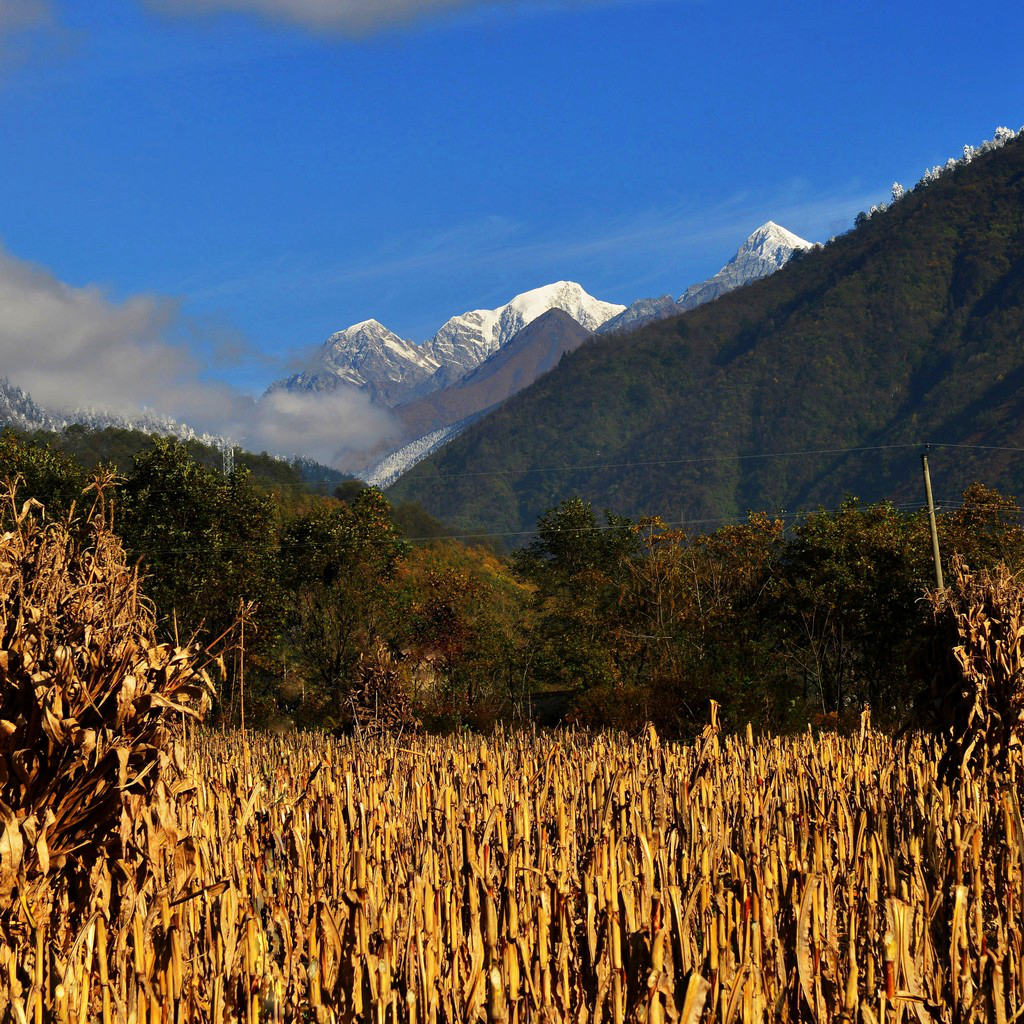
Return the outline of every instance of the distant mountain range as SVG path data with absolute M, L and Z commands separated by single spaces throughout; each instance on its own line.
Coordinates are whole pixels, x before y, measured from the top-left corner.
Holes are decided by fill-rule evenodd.
M 753 509 L 790 510 L 838 503 L 847 492 L 868 500 L 920 501 L 919 442 L 942 444 L 931 461 L 938 498 L 950 503 L 975 479 L 1018 495 L 1024 487 L 1024 138 L 1001 129 L 996 139 L 945 168 L 932 169 L 912 190 L 894 186 L 892 204 L 858 216 L 856 229 L 794 259 L 782 235 L 778 258 L 784 270 L 707 302 L 716 287 L 689 289 L 681 298 L 702 305 L 628 332 L 600 334 L 563 357 L 554 369 L 482 417 L 400 477 L 389 492 L 396 500 L 414 500 L 455 527 L 469 532 L 530 531 L 541 513 L 574 493 L 620 514 L 661 516 L 699 529 Z M 739 255 L 717 278 L 725 289 L 743 272 Z M 769 247 L 780 235 L 767 224 L 764 237 Z
M 774 271 L 794 252 L 811 244 L 770 222 L 749 237 L 738 252 L 716 276 L 687 290 L 680 298 L 639 299 L 628 307 L 593 297 L 575 282 L 560 281 L 519 294 L 498 308 L 472 310 L 448 319 L 428 341 L 418 344 L 400 337 L 374 318 L 333 333 L 322 346 L 313 365 L 267 390 L 284 389 L 294 394 L 328 391 L 345 386 L 365 391 L 375 403 L 393 409 L 397 431 L 375 449 L 364 453 L 364 464 L 345 466 L 376 485 L 387 485 L 422 458 L 551 369 L 563 355 L 576 349 L 595 333 L 619 332 L 680 312 L 684 302 L 703 301 Z M 26 431 L 43 430 L 58 432 L 74 422 L 93 430 L 117 428 L 174 436 L 215 446 L 231 443 L 227 439 L 202 432 L 172 418 L 150 414 L 127 417 L 96 409 L 55 410 L 41 407 L 21 388 L 0 378 L 0 422 Z
M 374 318 L 333 333 L 324 344 L 313 367 L 273 386 L 295 392 L 328 390 L 345 384 L 368 392 L 372 398 L 390 407 L 442 388 L 461 379 L 510 341 L 520 330 L 550 309 L 562 309 L 589 332 L 624 310 L 624 306 L 597 300 L 574 282 L 561 281 L 520 294 L 499 308 L 474 310 L 449 318 L 432 337 L 421 345 L 402 339 Z
M 594 334 L 618 333 L 683 311 L 776 271 L 794 252 L 810 248 L 811 244 L 770 221 L 755 231 L 715 277 L 687 289 L 679 298 L 639 299 L 628 307 L 594 298 L 575 282 L 561 281 L 522 293 L 497 309 L 477 309 L 452 317 L 427 341 L 419 345 L 400 337 L 376 319 L 367 320 L 330 335 L 310 368 L 272 386 L 297 394 L 349 386 L 365 391 L 374 402 L 393 408 L 398 431 L 366 456 L 366 467 L 350 467 L 371 482 L 383 486 L 480 417 L 552 369 L 563 355 L 576 349 Z
M 186 424 L 167 417 L 150 414 L 142 414 L 136 417 L 127 417 L 96 409 L 56 410 L 41 407 L 26 391 L 4 378 L 0 378 L 0 426 L 9 426 L 28 432 L 39 430 L 58 432 L 73 424 L 79 424 L 91 430 L 118 428 L 137 431 L 148 434 L 168 435 L 217 447 L 228 442 L 224 438 L 195 430 Z
M 127 469 L 136 454 L 151 446 L 151 436 L 173 436 L 188 444 L 190 454 L 198 461 L 217 468 L 224 467 L 224 445 L 231 444 L 233 464 L 248 471 L 256 482 L 266 487 L 299 486 L 327 494 L 350 476 L 307 457 L 282 458 L 262 453 L 247 452 L 222 438 L 200 433 L 181 423 L 162 417 L 144 416 L 134 420 L 90 411 L 66 414 L 57 414 L 41 406 L 24 390 L 0 377 L 0 427 L 9 427 L 27 434 L 38 435 L 41 441 L 69 455 L 89 470 L 101 463 L 112 464 Z

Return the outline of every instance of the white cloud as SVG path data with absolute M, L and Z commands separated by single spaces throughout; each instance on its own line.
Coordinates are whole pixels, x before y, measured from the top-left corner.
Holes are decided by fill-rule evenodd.
M 68 41 L 60 27 L 50 0 L 0 0 L 0 80 L 5 79 L 13 70 L 47 52 L 56 53 Z
M 299 393 L 273 389 L 252 406 L 250 420 L 241 433 L 248 438 L 250 448 L 288 453 L 303 453 L 329 464 L 351 469 L 360 467 L 370 461 L 365 454 L 374 452 L 384 438 L 396 435 L 396 425 L 387 411 L 371 403 L 365 393 L 352 388 L 341 387 L 331 392 Z
M 154 405 L 162 394 L 161 381 L 188 379 L 198 371 L 186 350 L 167 343 L 166 334 L 178 314 L 175 303 L 152 296 L 140 296 L 115 304 L 96 287 L 71 287 L 58 280 L 52 273 L 0 251 L 0 358 L 4 375 L 30 391 L 45 406 L 95 405 L 126 412 L 138 403 Z
M 317 31 L 338 32 L 348 34 L 361 34 L 427 17 L 441 16 L 461 9 L 482 8 L 510 8 L 520 12 L 535 10 L 540 11 L 578 6 L 606 5 L 610 0 L 147 0 L 150 6 L 162 11 L 186 14 L 236 12 L 256 15 L 293 23 Z
M 49 25 L 53 22 L 52 6 L 45 0 L 0 0 L 0 35 Z
M 196 356 L 197 349 L 207 348 L 217 355 L 225 354 L 217 338 L 211 346 L 185 342 L 191 333 L 175 301 L 147 294 L 116 302 L 95 286 L 75 287 L 62 282 L 47 269 L 20 260 L 0 248 L 0 373 L 29 392 L 43 406 L 56 410 L 95 408 L 129 417 L 145 410 L 182 420 L 194 428 L 230 436 L 251 449 L 310 456 L 337 465 L 359 465 L 358 452 L 371 450 L 395 428 L 388 412 L 373 405 L 364 393 L 350 388 L 306 396 L 276 392 L 257 400 L 224 383 L 206 378 L 206 364 Z

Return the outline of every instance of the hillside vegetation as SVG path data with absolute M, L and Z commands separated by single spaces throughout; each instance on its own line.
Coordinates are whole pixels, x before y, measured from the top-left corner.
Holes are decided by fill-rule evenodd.
M 158 436 L 139 430 L 121 427 L 90 428 L 80 424 L 72 424 L 59 431 L 37 430 L 29 432 L 18 431 L 21 436 L 68 456 L 86 470 L 91 470 L 102 464 L 128 469 L 138 454 L 151 451 L 157 443 Z M 256 453 L 235 449 L 234 464 L 250 473 L 255 484 L 265 487 L 289 490 L 297 494 L 306 491 L 326 493 L 348 478 L 346 474 L 311 460 L 286 460 L 264 452 Z M 220 449 L 196 440 L 187 440 L 180 443 L 196 462 L 213 469 L 221 469 L 223 457 Z
M 918 441 L 1024 447 L 1024 348 L 1024 139 L 1017 139 L 917 188 L 827 246 L 797 257 L 779 273 L 676 318 L 650 325 L 626 336 L 597 337 L 561 360 L 559 366 L 405 475 L 390 491 L 395 497 L 418 500 L 432 513 L 464 530 L 530 531 L 540 514 L 573 493 L 620 514 L 682 516 L 692 522 L 741 515 L 748 509 L 789 509 L 837 504 L 847 492 L 866 500 L 919 498 Z M 1024 456 L 1016 452 L 947 450 L 934 460 L 938 497 L 949 501 L 976 478 L 1017 493 L 1024 484 Z M 742 455 L 907 444 L 893 449 L 763 459 Z
M 779 729 L 803 728 L 810 719 L 852 722 L 868 702 L 884 724 L 905 722 L 915 699 L 935 677 L 934 628 L 922 596 L 934 579 L 927 516 L 888 505 L 848 502 L 786 522 L 763 514 L 705 533 L 687 533 L 653 521 L 599 515 L 582 499 L 569 499 L 540 517 L 536 538 L 510 560 L 451 538 L 417 506 L 391 505 L 381 492 L 349 480 L 329 496 L 307 495 L 301 503 L 279 489 L 260 488 L 243 468 L 227 476 L 196 462 L 182 444 L 160 438 L 107 488 L 116 530 L 158 611 L 155 624 L 162 643 L 194 636 L 204 646 L 222 637 L 241 648 L 240 612 L 245 617 L 245 684 L 237 661 L 214 699 L 220 721 L 241 722 L 244 689 L 247 720 L 364 729 L 383 720 L 438 729 L 535 719 L 638 729 L 651 720 L 667 735 L 692 736 L 710 699 L 721 702 L 728 728 L 752 718 Z M 1024 566 L 1024 530 L 1016 502 L 978 484 L 937 517 L 940 547 L 949 572 L 957 554 L 973 569 Z M 0 437 L 0 478 L 21 480 L 19 502 L 32 495 L 55 523 L 90 500 L 83 468 L 64 454 L 9 434 Z

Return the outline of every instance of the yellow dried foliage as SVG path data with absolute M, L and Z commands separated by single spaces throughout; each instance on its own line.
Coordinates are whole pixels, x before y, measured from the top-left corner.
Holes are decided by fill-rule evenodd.
M 146 815 L 173 749 L 168 722 L 201 712 L 211 684 L 186 650 L 156 643 L 153 610 L 140 596 L 137 570 L 129 566 L 110 521 L 112 513 L 106 499 L 110 478 L 92 484 L 92 508 L 83 520 L 47 522 L 40 506 L 32 500 L 19 504 L 14 487 L 8 489 L 0 547 L 0 935 L 25 940 L 16 920 L 18 906 L 34 908 L 22 921 L 43 927 L 56 899 L 64 917 L 88 911 L 79 894 L 89 888 L 89 873 L 101 861 L 126 864 L 124 871 L 139 880 L 145 875 L 145 849 L 138 847 L 138 817 Z
M 992 781 L 970 774 L 952 790 L 937 779 L 940 748 L 921 738 L 896 743 L 864 725 L 859 737 L 724 738 L 711 727 L 694 747 L 662 743 L 651 729 L 641 740 L 580 735 L 378 739 L 369 743 L 304 736 L 250 738 L 196 732 L 188 741 L 185 780 L 140 826 L 151 838 L 151 880 L 125 899 L 124 865 L 103 862 L 92 881 L 92 916 L 77 930 L 61 935 L 59 920 L 34 945 L 0 951 L 0 982 L 15 1020 L 162 1022 L 192 1021 L 549 1022 L 769 1022 L 1007 1022 L 1024 1018 L 1022 765 L 1017 754 Z
M 582 733 L 355 737 L 219 735 L 198 728 L 172 744 L 166 720 L 185 713 L 207 684 L 187 652 L 158 646 L 133 573 L 112 533 L 101 492 L 85 535 L 22 508 L 1 540 L 0 811 L 0 1020 L 148 1024 L 266 1022 L 675 1024 L 766 1024 L 772 1020 L 872 1024 L 1010 1024 L 1024 1020 L 1024 765 L 1019 745 L 1004 743 L 993 758 L 960 757 L 955 778 L 946 781 L 940 740 L 918 736 L 897 741 L 872 731 L 866 714 L 857 736 L 724 737 L 713 720 L 692 746 L 664 743 L 651 727 L 640 739 Z M 998 638 L 988 648 L 995 669 L 962 655 L 981 674 L 1014 671 L 1016 647 Z
M 1024 582 L 1004 566 L 972 573 L 958 556 L 954 557 L 950 570 L 951 584 L 945 591 L 932 595 L 934 614 L 952 658 L 951 676 L 941 700 L 949 741 L 940 772 L 954 782 L 971 764 L 984 775 L 991 767 L 1003 769 L 1012 749 L 1019 750 L 1024 736 Z

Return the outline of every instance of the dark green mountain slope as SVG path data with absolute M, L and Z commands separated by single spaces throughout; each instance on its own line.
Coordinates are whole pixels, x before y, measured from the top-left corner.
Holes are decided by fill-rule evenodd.
M 91 470 L 101 463 L 112 464 L 124 470 L 129 468 L 136 455 L 153 447 L 156 436 L 134 429 L 115 427 L 93 429 L 80 424 L 71 424 L 59 432 L 37 430 L 30 433 L 15 430 L 14 432 L 69 456 L 87 470 Z M 326 493 L 350 477 L 332 468 L 310 460 L 287 461 L 264 452 L 258 454 L 237 449 L 235 456 L 235 466 L 248 470 L 257 486 L 284 488 L 299 492 L 307 490 Z M 219 469 L 222 465 L 222 455 L 219 449 L 195 440 L 183 442 L 191 457 L 199 464 Z
M 920 490 L 917 451 L 913 448 L 781 458 L 748 458 L 749 454 L 891 445 L 922 441 L 1024 447 L 1024 141 L 1020 138 L 919 188 L 828 246 L 798 257 L 775 275 L 686 314 L 620 337 L 597 337 L 561 360 L 558 367 L 404 476 L 393 488 L 394 497 L 415 500 L 460 529 L 530 530 L 541 512 L 573 493 L 619 513 L 701 521 L 742 514 L 750 508 L 775 510 L 834 504 L 849 492 L 868 499 L 918 500 Z M 944 448 L 933 459 L 938 496 L 950 501 L 975 478 L 1012 492 L 1024 491 L 1024 454 Z

